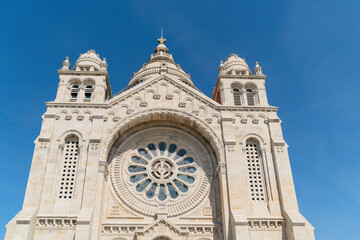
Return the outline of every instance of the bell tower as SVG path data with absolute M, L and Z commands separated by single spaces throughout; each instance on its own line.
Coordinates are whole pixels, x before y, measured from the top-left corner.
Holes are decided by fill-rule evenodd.
M 240 58 L 235 54 L 231 54 L 223 64 L 222 60 L 218 69 L 219 73 L 217 83 L 213 93 L 213 99 L 219 103 L 228 106 L 269 106 L 267 100 L 265 85 L 265 80 L 266 76 L 262 73 L 262 69 L 257 62 L 254 71 L 255 75 L 252 74 L 244 58 Z
M 70 64 L 68 56 L 62 64 L 62 68 L 58 70 L 59 80 L 58 90 L 55 102 L 65 102 L 88 103 L 104 103 L 111 95 L 111 91 L 107 69 L 108 66 L 104 57 L 102 61 L 94 50 L 89 50 L 84 54 L 80 54 L 80 56 L 71 70 L 70 68 Z
M 65 239 L 80 240 L 230 240 L 314 240 L 313 227 L 301 214 L 298 207 L 287 148 L 282 132 L 281 121 L 277 115 L 278 107 L 268 105 L 265 87 L 265 77 L 259 64 L 255 63 L 255 70 L 251 72 L 246 61 L 233 53 L 221 64 L 212 100 L 198 89 L 190 77 L 174 59 L 165 45 L 165 39 L 161 37 L 157 46 L 146 63 L 131 77 L 128 86 L 112 97 L 105 57 L 102 61 L 93 49 L 81 54 L 71 69 L 68 57 L 62 64 L 62 68 L 58 71 L 59 81 L 56 99 L 47 103 L 39 135 L 35 141 L 35 147 L 23 208 L 7 225 L 6 240 L 61 240 Z

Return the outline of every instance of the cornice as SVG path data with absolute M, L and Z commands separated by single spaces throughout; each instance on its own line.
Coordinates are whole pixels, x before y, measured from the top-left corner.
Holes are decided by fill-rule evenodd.
M 89 76 L 105 76 L 106 78 L 106 82 L 108 90 L 108 95 L 111 96 L 112 94 L 111 87 L 109 79 L 108 71 L 101 71 L 103 70 L 97 71 L 81 71 L 69 70 L 65 70 L 59 69 L 61 70 L 57 70 L 59 76 L 60 75 L 74 75 L 78 76 L 82 75 Z
M 76 103 L 62 102 L 58 103 L 54 102 L 47 102 L 45 103 L 47 107 L 61 108 L 62 107 L 79 108 L 105 108 L 109 105 L 106 103 Z
M 52 102 L 45 102 L 46 106 L 49 107 L 59 108 L 63 107 L 74 108 L 96 108 L 107 109 L 113 106 L 115 102 L 99 103 L 74 103 L 62 102 L 58 103 Z M 278 107 L 269 106 L 267 107 L 259 107 L 255 106 L 251 107 L 245 106 L 231 106 L 213 105 L 214 110 L 225 111 L 232 111 L 253 112 L 276 112 L 278 111 Z M 124 98 L 128 97 L 130 97 L 125 95 Z M 202 99 L 205 100 L 206 102 L 206 99 Z
M 57 70 L 58 74 L 61 75 L 99 75 L 108 76 L 108 71 L 83 71 L 67 70 L 63 70 L 59 69 L 61 70 Z
M 240 79 L 256 79 L 265 80 L 267 76 L 268 75 L 235 75 L 223 74 L 219 74 L 219 78 L 223 78 Z
M 252 106 L 254 107 L 244 106 L 238 106 L 240 107 L 232 106 L 220 106 L 219 109 L 221 111 L 234 111 L 259 112 L 276 112 L 278 111 L 278 107 L 268 106 L 269 107 Z

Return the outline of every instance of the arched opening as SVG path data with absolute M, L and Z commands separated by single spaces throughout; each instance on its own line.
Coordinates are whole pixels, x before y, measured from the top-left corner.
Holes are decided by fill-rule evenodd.
M 240 93 L 241 94 L 239 89 L 238 88 L 234 88 L 232 92 L 233 92 L 234 101 L 234 105 L 241 105 L 241 97 Z
M 154 238 L 154 240 L 172 240 L 170 238 L 163 236 L 158 237 Z
M 75 189 L 75 185 L 78 165 L 79 157 L 79 139 L 76 135 L 71 135 L 67 137 L 66 136 L 63 150 L 61 162 L 60 184 L 59 188 L 58 197 L 60 199 L 70 199 L 74 197 Z
M 89 100 L 91 99 L 93 90 L 93 86 L 91 85 L 87 85 L 85 88 L 85 93 L 84 95 L 85 99 L 89 99 Z
M 95 87 L 95 83 L 93 79 L 87 79 L 83 81 L 84 89 L 84 101 L 86 102 L 90 102 L 93 96 L 93 94 Z
M 220 184 L 216 171 L 219 162 L 223 162 L 223 150 L 220 138 L 208 127 L 207 123 L 184 111 L 169 109 L 153 109 L 137 112 L 130 115 L 114 127 L 111 134 L 106 140 L 101 155 L 103 161 L 107 161 L 109 173 L 105 185 L 108 190 L 106 192 L 128 209 L 144 216 L 156 216 L 160 206 L 166 205 L 162 210 L 169 217 L 183 216 L 196 209 L 202 209 L 205 203 L 206 211 L 203 213 L 213 219 L 214 226 L 222 221 Z M 155 233 L 150 233 L 143 239 L 155 239 L 160 236 Z M 163 236 L 178 239 L 171 234 L 162 232 Z M 213 235 L 220 239 L 221 229 Z M 105 208 L 111 207 L 109 202 L 103 202 Z M 163 160 L 163 165 L 157 164 Z M 149 179 L 148 183 L 142 183 Z
M 251 138 L 246 141 L 246 146 L 245 150 L 247 165 L 248 173 L 248 177 L 250 192 L 252 201 L 257 202 L 265 202 L 265 186 L 263 174 L 263 161 L 259 142 L 255 139 Z
M 75 84 L 73 86 L 72 84 L 71 91 L 71 99 L 76 100 L 78 96 L 79 89 L 79 85 Z
M 253 90 L 249 88 L 247 89 L 246 90 L 246 94 L 248 106 L 254 106 L 255 104 L 255 95 L 254 90 Z

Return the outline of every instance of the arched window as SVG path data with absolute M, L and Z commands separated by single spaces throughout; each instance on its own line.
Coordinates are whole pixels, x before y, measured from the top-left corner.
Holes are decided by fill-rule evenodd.
M 94 86 L 92 85 L 86 85 L 85 90 L 84 97 L 84 101 L 88 102 L 90 101 L 92 96 L 92 92 L 94 91 Z
M 262 160 L 262 156 L 260 150 L 258 142 L 257 142 L 253 140 L 247 140 L 246 145 L 246 157 L 248 173 L 248 177 L 251 194 L 251 199 L 256 202 L 261 202 L 265 201 L 265 195 L 264 191 L 265 191 L 264 187 L 263 172 L 262 166 L 263 166 Z
M 246 88 L 246 95 L 248 106 L 254 106 L 255 104 L 255 95 L 254 90 L 248 88 L 247 90 Z
M 79 90 L 79 86 L 77 85 L 73 85 L 71 88 L 71 99 L 77 99 Z
M 70 199 L 74 196 L 76 177 L 79 158 L 79 141 L 78 137 L 74 136 L 69 136 L 65 141 L 62 157 L 61 178 L 59 192 L 58 197 L 61 199 Z
M 86 99 L 91 99 L 92 94 L 93 90 L 93 86 L 91 85 L 87 85 L 85 88 L 85 96 L 84 94 L 85 98 Z
M 233 91 L 234 101 L 234 105 L 241 105 L 241 101 L 240 90 L 236 88 L 234 88 Z

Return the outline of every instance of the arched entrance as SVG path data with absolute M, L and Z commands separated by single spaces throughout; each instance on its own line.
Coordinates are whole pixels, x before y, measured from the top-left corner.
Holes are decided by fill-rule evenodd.
M 162 236 L 154 238 L 154 240 L 172 240 L 170 238 Z
M 186 239 L 191 230 L 191 227 L 181 229 L 177 225 L 182 223 L 175 219 L 181 216 L 190 215 L 200 218 L 207 219 L 208 228 L 214 236 L 220 237 L 221 229 L 213 232 L 212 229 L 219 228 L 218 223 L 222 221 L 220 184 L 217 174 L 219 163 L 223 162 L 223 146 L 221 141 L 209 125 L 191 114 L 180 111 L 164 109 L 152 109 L 130 115 L 115 127 L 103 145 L 101 156 L 102 160 L 107 162 L 109 175 L 107 179 L 107 192 L 112 195 L 105 199 L 115 198 L 114 202 L 109 204 L 103 201 L 104 209 L 113 209 L 118 204 L 123 210 L 124 214 L 138 214 L 145 217 L 163 218 L 164 222 L 158 222 L 154 228 L 152 221 L 145 221 L 141 231 L 136 230 L 136 238 L 158 240 Z M 116 216 L 111 216 L 111 222 L 115 222 Z M 200 224 L 194 221 L 194 225 Z

